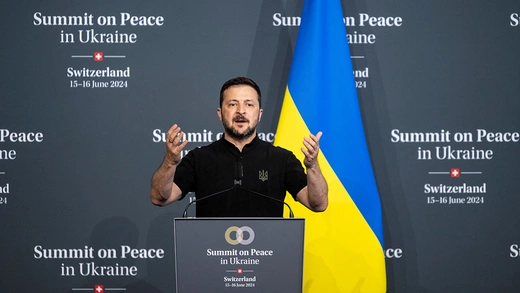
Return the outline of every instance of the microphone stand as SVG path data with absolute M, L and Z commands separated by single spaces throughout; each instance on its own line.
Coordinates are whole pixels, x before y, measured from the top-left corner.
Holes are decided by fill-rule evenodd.
M 182 218 L 187 218 L 187 212 L 190 206 L 195 203 L 202 200 L 207 199 L 214 196 L 230 191 L 234 189 L 238 186 L 240 189 L 265 198 L 284 204 L 288 209 L 289 211 L 289 216 L 290 218 L 294 218 L 294 214 L 290 205 L 285 202 L 285 201 L 277 199 L 277 198 L 270 197 L 261 193 L 247 189 L 243 188 L 242 185 L 242 180 L 240 179 L 234 179 L 234 186 L 230 188 L 216 192 L 205 197 L 194 200 L 187 205 L 184 210 Z
M 209 195 L 202 198 L 196 199 L 189 203 L 185 208 L 183 214 L 182 218 L 187 218 L 187 212 L 190 206 L 195 203 L 202 200 L 218 195 L 223 193 L 228 192 L 232 190 L 237 186 L 236 183 L 237 182 L 235 179 L 235 184 L 233 187 L 223 190 L 219 191 Z
M 271 197 L 268 196 L 258 192 L 243 188 L 241 184 L 239 184 L 239 188 L 242 190 L 246 191 L 259 196 L 262 197 L 266 198 L 270 200 L 276 201 L 276 202 L 284 204 L 288 209 L 289 211 L 289 216 L 290 218 L 294 218 L 294 215 L 292 210 L 289 204 L 288 204 L 284 201 Z

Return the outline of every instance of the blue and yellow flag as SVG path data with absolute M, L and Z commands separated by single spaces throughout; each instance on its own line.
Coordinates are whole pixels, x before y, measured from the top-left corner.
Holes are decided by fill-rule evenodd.
M 375 293 L 386 292 L 386 284 L 381 205 L 368 151 L 361 116 L 340 0 L 305 0 L 289 79 L 280 116 L 275 143 L 292 151 L 302 160 L 304 156 L 300 150 L 304 136 L 322 131 L 323 135 L 320 141 L 321 152 L 319 156 L 320 167 L 329 185 L 329 208 L 323 213 L 312 213 L 301 205 L 292 203 L 288 196 L 288 204 L 295 207 L 296 217 L 306 217 L 304 284 L 304 293 L 358 292 Z

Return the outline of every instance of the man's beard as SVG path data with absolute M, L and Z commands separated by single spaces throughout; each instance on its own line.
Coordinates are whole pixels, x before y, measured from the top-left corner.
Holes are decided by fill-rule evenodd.
M 248 120 L 243 117 L 239 116 L 240 117 L 235 117 L 231 123 L 231 124 L 228 124 L 223 118 L 223 124 L 226 134 L 237 140 L 244 140 L 250 137 L 254 134 L 256 129 L 256 125 L 250 126 L 242 133 L 240 133 L 234 128 L 232 126 L 232 123 L 237 120 L 247 120 L 248 123 L 250 121 Z

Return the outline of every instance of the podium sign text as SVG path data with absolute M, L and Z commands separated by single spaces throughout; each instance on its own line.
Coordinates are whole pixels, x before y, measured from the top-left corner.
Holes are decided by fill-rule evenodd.
M 304 219 L 264 218 L 210 218 L 188 219 L 174 219 L 174 236 L 177 293 L 224 292 L 302 292 L 303 259 Z

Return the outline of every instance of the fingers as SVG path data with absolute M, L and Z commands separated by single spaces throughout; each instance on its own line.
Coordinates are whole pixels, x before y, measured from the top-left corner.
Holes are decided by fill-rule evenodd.
M 167 145 L 180 146 L 187 144 L 187 143 L 188 142 L 184 141 L 179 145 L 184 136 L 184 132 L 182 132 L 181 128 L 176 124 L 169 129 L 169 130 L 167 134 L 166 141 Z
M 304 137 L 303 145 L 304 143 L 304 145 L 307 149 L 309 153 L 313 153 L 319 151 L 319 141 L 322 135 L 322 132 L 318 132 L 317 135 L 310 134 L 309 137 Z
M 166 143 L 167 157 L 174 163 L 178 163 L 181 158 L 181 153 L 184 148 L 188 142 L 187 140 L 181 141 L 184 136 L 184 132 L 182 132 L 181 128 L 175 123 L 168 131 L 166 139 Z
M 169 130 L 167 134 L 167 139 L 166 137 L 167 143 L 175 143 L 175 141 L 177 141 L 176 143 L 177 145 L 182 137 L 182 133 L 183 134 L 180 127 L 176 124 L 174 124 Z
M 317 135 L 310 134 L 309 137 L 304 137 L 303 143 L 305 148 L 301 148 L 301 150 L 305 156 L 304 162 L 307 167 L 312 166 L 316 161 L 319 151 L 319 140 L 321 139 L 322 133 L 321 131 L 316 134 Z
M 321 140 L 322 132 L 320 131 L 316 134 L 315 139 L 316 137 L 316 142 L 319 142 L 320 138 Z M 311 135 L 312 137 L 312 134 Z

